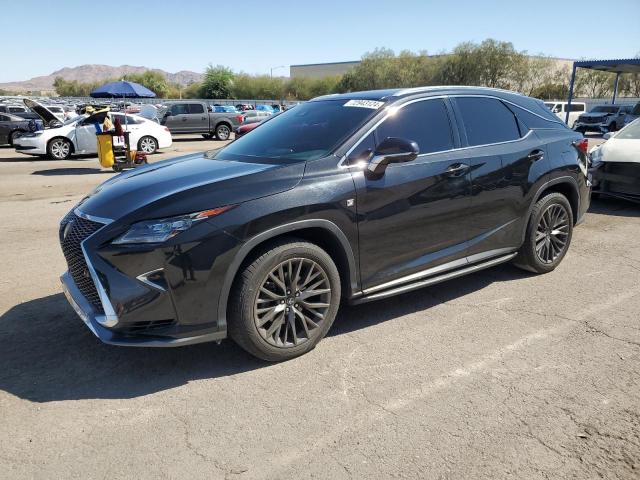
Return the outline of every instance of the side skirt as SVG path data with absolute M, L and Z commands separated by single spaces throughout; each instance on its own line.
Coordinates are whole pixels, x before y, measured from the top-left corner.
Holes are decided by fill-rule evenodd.
M 513 252 L 460 268 L 455 269 L 410 283 L 394 288 L 363 296 L 352 300 L 350 304 L 358 304 L 381 299 L 418 289 L 456 278 L 507 262 L 512 259 L 517 255 L 517 251 Z

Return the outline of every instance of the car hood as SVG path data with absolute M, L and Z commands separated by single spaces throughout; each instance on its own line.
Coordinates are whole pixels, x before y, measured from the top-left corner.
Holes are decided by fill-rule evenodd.
M 78 207 L 85 214 L 116 220 L 120 219 L 128 223 L 144 219 L 162 218 L 240 203 L 285 191 L 294 187 L 301 180 L 305 166 L 304 162 L 283 166 L 262 162 L 258 159 L 255 163 L 214 159 L 204 152 L 172 159 L 137 168 L 116 176 L 100 185 Z
M 603 162 L 640 163 L 640 140 L 632 139 L 619 139 L 613 138 L 608 140 L 599 147 L 600 151 L 599 160 Z
M 45 125 L 49 125 L 51 121 L 60 122 L 59 118 L 55 116 L 55 114 L 39 103 L 33 100 L 29 99 L 24 99 L 23 102 L 29 109 L 35 113 L 40 116 L 45 123 Z
M 602 112 L 590 112 L 592 113 L 587 113 L 580 115 L 580 118 L 603 118 L 609 115 L 612 115 L 612 113 Z

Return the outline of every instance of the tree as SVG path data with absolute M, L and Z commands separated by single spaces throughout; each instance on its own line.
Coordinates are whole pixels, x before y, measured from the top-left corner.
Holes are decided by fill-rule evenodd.
M 610 96 L 612 92 L 615 79 L 615 75 L 611 74 L 612 73 L 588 69 L 579 72 L 576 76 L 574 88 L 577 94 L 583 96 L 591 98 L 601 98 Z
M 234 76 L 233 72 L 228 68 L 221 65 L 213 67 L 210 63 L 205 72 L 201 90 L 201 97 L 209 99 L 226 99 L 232 97 L 232 92 Z
M 142 85 L 155 93 L 159 98 L 166 98 L 169 91 L 169 85 L 164 75 L 156 71 L 148 70 L 141 74 L 128 74 L 123 77 L 123 79 L 129 81 L 141 84 Z

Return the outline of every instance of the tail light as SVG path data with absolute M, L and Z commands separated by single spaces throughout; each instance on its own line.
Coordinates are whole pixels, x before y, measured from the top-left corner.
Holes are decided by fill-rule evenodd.
M 164 127 L 164 130 L 168 132 L 170 132 L 169 128 L 168 127 Z
M 238 115 L 237 114 L 236 119 L 238 123 L 243 123 L 244 119 L 244 116 L 242 115 Z
M 586 155 L 588 151 L 588 139 L 584 138 L 573 142 L 574 147 L 580 152 Z

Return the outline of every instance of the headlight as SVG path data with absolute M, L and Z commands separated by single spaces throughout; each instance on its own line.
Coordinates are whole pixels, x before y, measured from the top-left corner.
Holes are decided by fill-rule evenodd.
M 232 206 L 226 206 L 191 214 L 168 218 L 138 222 L 132 225 L 127 232 L 114 240 L 112 244 L 161 243 L 190 228 L 197 222 L 216 216 L 234 207 Z

